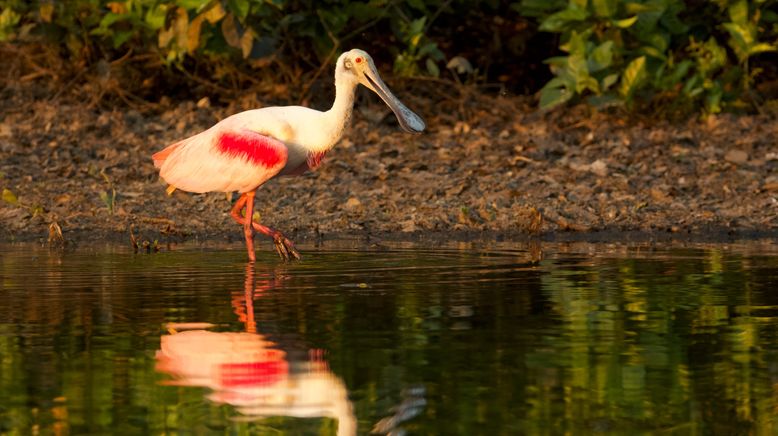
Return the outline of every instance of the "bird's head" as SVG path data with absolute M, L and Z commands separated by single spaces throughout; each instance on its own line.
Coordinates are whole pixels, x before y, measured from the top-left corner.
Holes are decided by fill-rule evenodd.
M 426 127 L 425 122 L 419 116 L 404 105 L 389 89 L 380 76 L 370 55 L 361 49 L 353 49 L 342 54 L 338 59 L 336 67 L 336 75 L 361 84 L 379 95 L 395 114 L 402 128 L 409 133 L 422 133 Z

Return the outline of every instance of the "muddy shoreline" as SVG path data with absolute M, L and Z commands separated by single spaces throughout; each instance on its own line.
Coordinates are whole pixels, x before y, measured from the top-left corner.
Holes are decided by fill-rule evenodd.
M 433 231 L 371 233 L 357 232 L 337 232 L 329 234 L 319 234 L 295 232 L 287 235 L 300 247 L 348 243 L 371 248 L 381 247 L 385 244 L 409 243 L 423 247 L 433 247 L 456 243 L 465 243 L 489 249 L 491 245 L 516 244 L 520 246 L 538 243 L 571 243 L 660 245 L 669 244 L 678 245 L 760 243 L 778 243 L 778 230 L 755 231 L 749 230 L 715 229 L 711 228 L 705 232 L 680 234 L 664 231 L 636 231 L 552 232 L 534 235 L 516 232 L 470 231 L 439 232 Z M 159 235 L 153 232 L 148 234 L 132 232 L 141 247 L 138 251 L 142 252 L 144 243 L 151 247 L 156 244 L 162 251 L 179 245 L 190 246 L 206 246 L 225 244 L 243 244 L 241 229 L 237 227 L 231 231 L 185 235 Z M 65 248 L 76 248 L 82 246 L 90 246 L 96 243 L 132 247 L 130 233 L 103 229 L 64 232 Z M 33 243 L 43 246 L 50 245 L 48 232 L 41 234 L 22 232 L 3 235 L 0 243 Z M 273 248 L 270 240 L 258 235 L 255 242 L 258 250 L 272 252 Z
M 256 208 L 264 223 L 299 241 L 334 238 L 353 238 L 422 241 L 518 240 L 641 241 L 669 240 L 711 242 L 778 237 L 778 118 L 773 114 L 720 116 L 676 122 L 630 117 L 618 111 L 604 112 L 582 106 L 546 113 L 537 111 L 527 98 L 468 93 L 468 98 L 433 99 L 397 85 L 397 94 L 427 120 L 428 130 L 422 136 L 402 133 L 387 108 L 373 96 L 362 92 L 345 138 L 328 154 L 319 170 L 304 176 L 270 181 L 257 192 Z M 229 216 L 230 202 L 224 193 L 167 195 L 149 156 L 174 141 L 205 129 L 232 113 L 264 105 L 258 95 L 218 107 L 205 100 L 161 103 L 149 111 L 50 98 L 56 91 L 39 84 L 6 84 L 0 96 L 0 172 L 0 241 L 46 241 L 51 223 L 59 224 L 67 241 L 128 241 L 130 226 L 146 240 L 237 240 L 242 234 Z M 312 106 L 326 109 L 327 97 Z

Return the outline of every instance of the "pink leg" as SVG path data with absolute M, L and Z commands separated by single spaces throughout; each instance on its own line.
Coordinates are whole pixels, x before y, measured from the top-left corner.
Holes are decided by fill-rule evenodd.
M 301 256 L 292 242 L 288 239 L 280 232 L 256 222 L 252 222 L 254 229 L 268 236 L 273 239 L 276 250 L 280 256 L 286 261 L 293 259 L 300 260 Z
M 273 239 L 275 248 L 279 255 L 284 261 L 288 261 L 292 259 L 300 260 L 301 256 L 294 246 L 295 245 L 280 232 L 253 221 L 253 203 L 255 192 L 242 194 L 236 202 L 231 211 L 231 216 L 235 221 L 244 226 L 244 233 L 246 237 L 247 248 L 250 244 L 249 256 L 250 260 L 254 262 L 253 237 L 252 229 L 258 231 Z M 241 214 L 241 209 L 246 208 L 245 219 Z M 251 232 L 251 238 L 248 237 Z M 249 209 L 250 204 L 251 210 Z
M 248 214 L 253 214 L 254 192 L 250 192 L 241 195 L 231 210 L 231 216 L 235 221 L 244 226 L 244 233 L 249 260 L 252 262 L 255 261 L 255 252 L 253 242 L 253 229 L 251 225 L 251 220 L 244 219 L 241 215 L 241 210 L 245 208 L 246 210 L 246 216 L 251 216 Z
M 244 286 L 246 314 L 247 314 L 246 323 L 246 331 L 250 333 L 256 333 L 256 324 L 253 304 L 255 279 L 254 278 L 254 263 L 249 262 L 246 267 L 246 274 Z
M 254 202 L 255 192 L 252 191 L 245 194 L 246 198 L 244 225 L 244 232 L 249 259 L 252 263 L 255 261 L 254 236 L 254 230 L 252 224 L 252 219 L 254 208 Z

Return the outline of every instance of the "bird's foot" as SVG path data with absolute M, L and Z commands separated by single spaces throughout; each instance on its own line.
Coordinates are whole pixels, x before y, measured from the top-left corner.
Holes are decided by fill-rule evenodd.
M 293 260 L 301 260 L 301 256 L 295 247 L 293 243 L 282 234 L 277 232 L 273 237 L 275 248 L 281 258 L 286 262 Z

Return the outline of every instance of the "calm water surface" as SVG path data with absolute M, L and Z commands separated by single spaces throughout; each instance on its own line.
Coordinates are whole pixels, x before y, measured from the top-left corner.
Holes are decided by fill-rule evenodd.
M 303 248 L 304 262 L 285 265 L 265 250 L 254 267 L 245 264 L 242 248 L 184 248 L 152 255 L 136 255 L 122 247 L 79 248 L 63 254 L 30 245 L 0 246 L 0 434 L 369 434 L 510 435 L 521 434 L 778 434 L 778 250 L 773 243 L 680 247 L 568 244 L 512 244 L 489 249 L 467 244 L 435 249 L 343 243 Z

